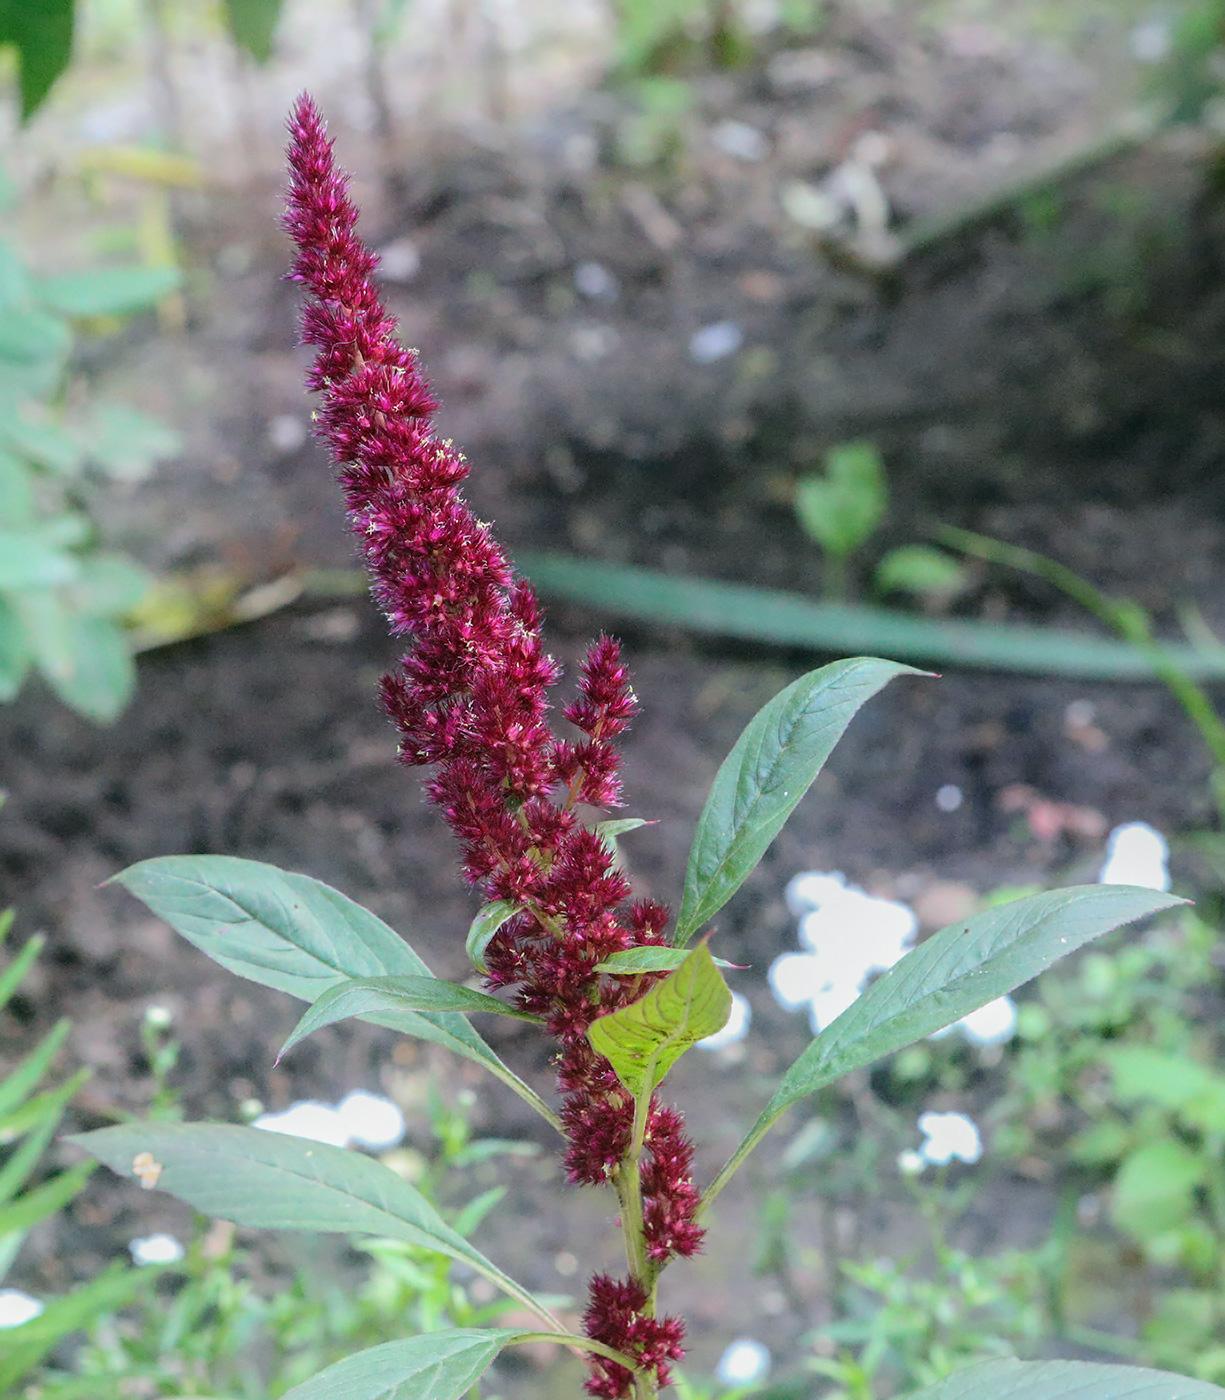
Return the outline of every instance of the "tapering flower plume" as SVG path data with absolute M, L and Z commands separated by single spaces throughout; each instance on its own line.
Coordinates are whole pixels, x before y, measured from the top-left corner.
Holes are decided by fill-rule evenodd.
M 401 760 L 435 768 L 426 788 L 460 843 L 464 873 L 491 899 L 512 900 L 520 910 L 485 951 L 492 986 L 514 988 L 520 1006 L 542 1016 L 560 1045 L 557 1061 L 569 1177 L 576 1183 L 605 1183 L 626 1156 L 632 1133 L 633 1105 L 608 1062 L 592 1050 L 585 1033 L 593 1020 L 642 994 L 651 977 L 617 978 L 596 973 L 596 964 L 626 947 L 661 943 L 668 910 L 650 901 L 626 907 L 630 889 L 601 836 L 581 821 L 576 807 L 621 805 L 616 742 L 637 708 L 617 643 L 603 636 L 591 645 L 574 699 L 562 712 L 583 737 L 561 742 L 550 729 L 548 696 L 561 671 L 542 646 L 537 600 L 457 490 L 469 470 L 461 454 L 434 434 L 429 417 L 437 406 L 413 352 L 402 347 L 372 279 L 378 261 L 356 235 L 357 213 L 316 105 L 304 95 L 290 117 L 288 229 L 298 248 L 291 275 L 307 292 L 301 336 L 319 350 L 307 384 L 323 396 L 317 431 L 329 445 L 372 580 L 372 594 L 410 649 L 382 685 L 384 706 L 400 733 Z M 679 1113 L 652 1101 L 641 1177 L 644 1245 L 653 1270 L 700 1247 L 691 1151 Z M 668 1362 L 681 1356 L 682 1324 L 655 1316 L 644 1280 L 616 1281 L 594 1278 L 586 1320 L 589 1336 L 616 1346 L 664 1384 Z M 630 1394 L 632 1374 L 597 1357 L 588 1389 L 606 1400 Z

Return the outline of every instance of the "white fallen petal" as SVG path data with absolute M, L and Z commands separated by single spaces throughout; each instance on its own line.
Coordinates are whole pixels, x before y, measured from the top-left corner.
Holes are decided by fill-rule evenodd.
M 1016 1032 L 1018 1016 L 1016 1005 L 1009 996 L 1002 996 L 985 1004 L 959 1021 L 957 1027 L 969 1043 L 979 1046 L 1001 1045 L 1011 1040 Z
M 765 1378 L 769 1371 L 771 1363 L 771 1354 L 763 1344 L 752 1339 L 743 1338 L 735 1341 L 727 1347 L 716 1368 L 716 1377 L 723 1385 L 734 1386 L 751 1384 Z
M 731 1009 L 727 1021 L 722 1029 L 697 1042 L 698 1047 L 710 1051 L 717 1051 L 737 1043 L 745 1038 L 748 1032 L 751 1020 L 751 1006 L 742 994 L 733 992 Z
M 955 1159 L 971 1164 L 979 1161 L 983 1150 L 981 1137 L 975 1122 L 963 1114 L 952 1112 L 926 1112 L 919 1117 L 918 1127 L 926 1135 L 918 1153 L 931 1164 L 944 1165 Z
M 1167 866 L 1168 846 L 1162 834 L 1145 822 L 1131 822 L 1116 827 L 1108 836 L 1106 858 L 1098 877 L 1098 882 L 1104 884 L 1123 884 L 1163 891 L 1170 890 L 1170 880 Z
M 36 1319 L 44 1310 L 45 1306 L 41 1301 L 19 1291 L 11 1289 L 0 1290 L 0 1328 L 14 1328 Z
M 404 1139 L 407 1127 L 404 1115 L 399 1106 L 390 1099 L 361 1090 L 356 1090 L 349 1093 L 337 1106 L 336 1112 L 350 1139 L 360 1145 L 374 1149 L 382 1149 L 396 1146 Z
M 789 911 L 798 918 L 845 892 L 846 884 L 844 875 L 840 872 L 827 873 L 815 871 L 804 871 L 791 878 L 783 894 Z
M 264 1113 L 254 1120 L 252 1126 L 258 1128 L 340 1147 L 347 1147 L 352 1136 L 336 1108 L 316 1101 L 300 1101 L 281 1113 Z
M 157 1234 L 149 1237 L 137 1238 L 130 1241 L 128 1247 L 134 1263 L 141 1265 L 172 1264 L 184 1258 L 185 1252 L 184 1248 L 178 1240 L 167 1234 Z

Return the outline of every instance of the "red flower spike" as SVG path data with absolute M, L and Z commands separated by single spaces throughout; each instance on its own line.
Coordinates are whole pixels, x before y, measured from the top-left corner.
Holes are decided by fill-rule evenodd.
M 318 350 L 307 384 L 323 397 L 316 432 L 329 446 L 378 602 L 394 634 L 410 640 L 397 671 L 382 682 L 382 705 L 399 733 L 402 762 L 436 769 L 425 789 L 459 841 L 464 873 L 489 899 L 512 899 L 523 911 L 503 926 L 485 951 L 490 986 L 512 988 L 519 1006 L 541 1016 L 561 1047 L 557 1062 L 568 1173 L 573 1182 L 602 1184 L 626 1153 L 632 1132 L 633 1106 L 608 1062 L 593 1051 L 585 1035 L 593 1020 L 641 995 L 656 978 L 607 977 L 594 970 L 601 960 L 624 948 L 661 942 L 669 911 L 649 900 L 624 908 L 630 889 L 602 841 L 572 811 L 576 801 L 606 808 L 620 804 L 618 738 L 638 709 L 617 642 L 600 636 L 583 662 L 576 697 L 563 712 L 584 737 L 562 744 L 548 728 L 549 694 L 561 672 L 542 647 L 538 601 L 458 492 L 469 466 L 451 444 L 435 436 L 429 419 L 437 405 L 413 352 L 402 347 L 373 280 L 377 259 L 356 236 L 357 213 L 316 106 L 303 95 L 289 120 L 290 183 L 285 224 L 298 249 L 289 276 L 306 290 L 301 339 Z M 677 1112 L 653 1102 L 642 1169 L 645 1241 L 653 1261 L 694 1253 L 700 1243 L 690 1145 Z M 587 1333 L 620 1349 L 666 1384 L 668 1363 L 682 1356 L 682 1323 L 646 1316 L 647 1292 L 636 1279 L 619 1283 L 601 1276 L 592 1281 Z M 596 1358 L 588 1390 L 613 1400 L 629 1395 L 630 1371 Z

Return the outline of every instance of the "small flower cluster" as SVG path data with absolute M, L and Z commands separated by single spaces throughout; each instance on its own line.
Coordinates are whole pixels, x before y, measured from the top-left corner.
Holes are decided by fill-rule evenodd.
M 407 764 L 436 766 L 427 790 L 461 844 L 464 873 L 491 899 L 512 901 L 520 909 L 485 950 L 491 985 L 516 989 L 519 1006 L 541 1016 L 561 1047 L 557 1062 L 569 1178 L 576 1183 L 607 1183 L 628 1153 L 634 1106 L 607 1061 L 592 1050 L 585 1033 L 593 1020 L 642 994 L 653 979 L 604 977 L 594 967 L 613 953 L 630 947 L 661 944 L 669 910 L 650 900 L 626 906 L 631 891 L 606 841 L 578 818 L 577 803 L 606 808 L 621 804 L 617 739 L 637 708 L 616 641 L 600 637 L 586 655 L 576 697 L 562 712 L 583 737 L 561 742 L 548 726 L 548 693 L 561 671 L 542 646 L 539 609 L 529 584 L 515 579 L 507 559 L 457 491 L 469 468 L 461 454 L 433 434 L 429 419 L 436 405 L 413 352 L 403 348 L 372 281 L 377 260 L 356 235 L 357 214 L 316 107 L 303 96 L 290 119 L 288 226 L 298 250 L 291 274 L 310 294 L 302 320 L 303 341 L 319 347 L 309 386 L 323 395 L 318 432 L 330 445 L 378 601 L 396 634 L 412 638 L 398 671 L 383 680 L 383 703 L 400 733 L 400 756 Z M 641 1178 L 646 1249 L 654 1267 L 697 1251 L 701 1241 L 690 1146 L 679 1113 L 652 1102 Z M 620 1283 L 594 1279 L 587 1318 L 590 1335 L 632 1353 L 662 1381 L 667 1360 L 680 1357 L 681 1323 L 649 1316 L 648 1290 L 638 1279 Z M 628 1394 L 629 1372 L 596 1359 L 589 1389 L 608 1400 Z

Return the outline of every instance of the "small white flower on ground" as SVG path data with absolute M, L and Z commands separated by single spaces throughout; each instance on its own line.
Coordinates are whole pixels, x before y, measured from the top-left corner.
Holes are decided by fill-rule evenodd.
M 725 358 L 737 352 L 743 344 L 743 331 L 734 321 L 721 321 L 704 327 L 693 334 L 689 342 L 689 356 L 696 364 L 709 364 Z
M 158 1234 L 148 1237 L 132 1239 L 128 1247 L 134 1263 L 144 1265 L 173 1264 L 184 1258 L 185 1252 L 184 1248 L 178 1240 L 167 1234 Z
M 254 1120 L 253 1127 L 340 1147 L 348 1147 L 351 1134 L 336 1108 L 316 1101 L 300 1101 L 281 1113 L 264 1113 Z
M 351 1140 L 363 1146 L 374 1149 L 390 1148 L 400 1143 L 405 1136 L 407 1125 L 401 1109 L 390 1099 L 361 1090 L 355 1090 L 346 1095 L 337 1106 L 337 1113 Z
M 964 796 L 960 787 L 951 783 L 940 786 L 935 796 L 935 803 L 940 812 L 951 813 L 957 811 L 963 804 Z
M 0 1290 L 0 1328 L 14 1328 L 36 1319 L 44 1310 L 44 1304 L 33 1297 L 13 1289 Z
M 959 1033 L 971 1044 L 982 1047 L 1001 1045 L 1011 1040 L 1016 1032 L 1018 1016 L 1016 1005 L 1009 996 L 1002 996 L 989 1002 L 955 1023 L 933 1034 L 929 1039 L 939 1039 Z
M 805 871 L 793 877 L 786 887 L 784 897 L 789 911 L 798 918 L 845 892 L 846 884 L 845 876 L 840 872 L 829 873 L 814 871 Z
M 807 908 L 800 919 L 799 938 L 812 952 L 781 955 L 770 968 L 769 979 L 779 1003 L 792 1010 L 808 1005 L 814 1032 L 820 1031 L 856 1000 L 872 974 L 890 969 L 908 949 L 918 927 L 914 912 L 903 904 L 871 896 L 856 887 L 846 885 L 843 876 L 806 872 L 789 883 L 786 896 L 792 909 Z
M 1170 879 L 1167 866 L 1168 846 L 1162 834 L 1146 823 L 1132 822 L 1118 826 L 1111 831 L 1107 841 L 1106 859 L 1098 876 L 1098 882 L 1104 884 L 1123 884 L 1163 891 L 1169 891 Z
M 751 1006 L 741 993 L 733 992 L 731 1009 L 727 1021 L 722 1029 L 697 1042 L 699 1048 L 709 1051 L 718 1051 L 744 1040 L 748 1032 L 751 1020 Z
M 918 1127 L 926 1135 L 918 1153 L 925 1161 L 937 1165 L 944 1165 L 956 1159 L 972 1165 L 982 1156 L 982 1141 L 976 1124 L 965 1115 L 954 1112 L 926 1112 L 919 1117 Z
M 156 1029 L 166 1029 L 172 1024 L 173 1017 L 172 1013 L 167 1007 L 157 1004 L 152 1004 L 146 1008 L 144 1017 L 146 1024 Z
M 771 1354 L 765 1346 L 756 1340 L 743 1338 L 735 1341 L 726 1349 L 716 1368 L 716 1377 L 722 1384 L 731 1386 L 752 1384 L 765 1378 L 769 1372 L 771 1361 Z
M 581 295 L 590 299 L 611 302 L 617 299 L 619 292 L 619 283 L 615 275 L 601 263 L 592 261 L 578 263 L 574 271 L 574 281 L 576 289 Z
M 723 153 L 747 163 L 758 163 L 769 154 L 770 144 L 768 137 L 759 129 L 741 121 L 725 120 L 714 127 L 711 133 L 712 142 Z
M 905 1175 L 917 1175 L 921 1173 L 927 1164 L 921 1153 L 912 1149 L 906 1149 L 899 1154 L 897 1160 L 898 1170 Z
M 309 435 L 308 427 L 300 418 L 290 414 L 279 414 L 270 419 L 267 426 L 267 437 L 274 450 L 279 454 L 286 455 L 295 451 L 305 443 Z

